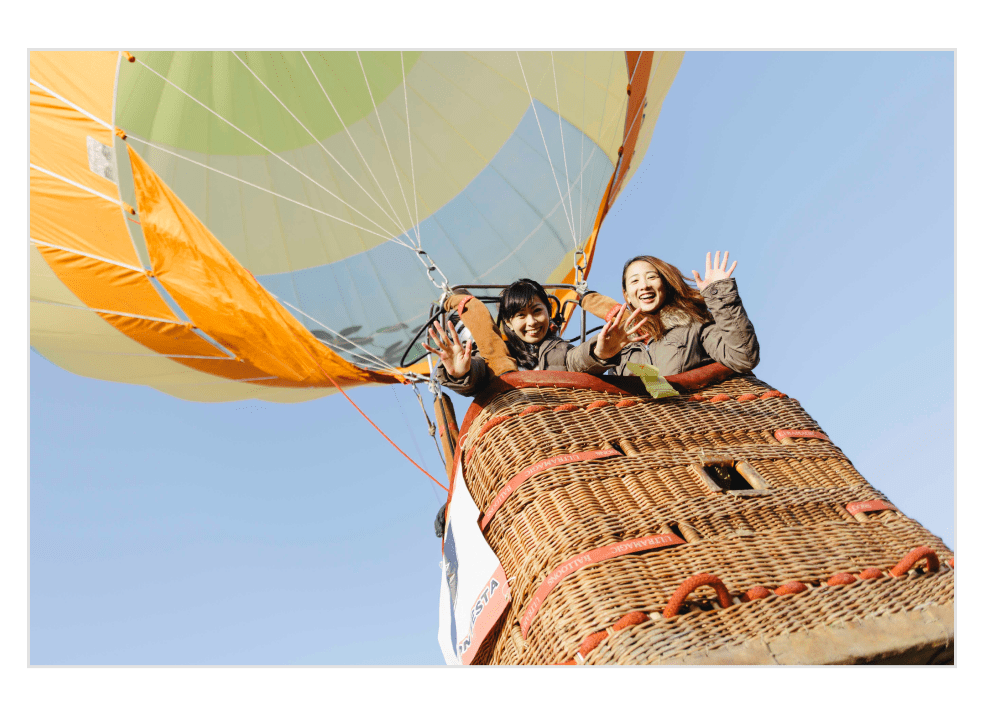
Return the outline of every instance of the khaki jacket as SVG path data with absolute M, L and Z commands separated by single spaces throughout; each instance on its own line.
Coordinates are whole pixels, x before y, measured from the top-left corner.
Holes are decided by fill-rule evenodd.
M 576 346 L 551 333 L 538 346 L 537 364 L 535 370 L 577 372 L 601 375 L 607 370 L 615 368 L 619 359 L 618 354 L 607 361 L 603 361 L 594 356 L 593 349 L 597 336 Z M 466 397 L 474 396 L 482 390 L 492 378 L 492 373 L 477 352 L 473 352 L 469 374 L 460 378 L 450 377 L 441 363 L 437 365 L 434 372 L 435 378 L 440 384 Z
M 734 279 L 726 279 L 709 284 L 701 293 L 714 321 L 702 324 L 693 322 L 687 315 L 676 315 L 666 312 L 661 315 L 668 332 L 657 342 L 637 342 L 627 345 L 619 355 L 619 364 L 611 371 L 617 375 L 635 375 L 626 367 L 629 362 L 654 365 L 665 376 L 677 374 L 716 361 L 739 373 L 749 373 L 759 362 L 759 346 L 754 329 L 743 307 Z

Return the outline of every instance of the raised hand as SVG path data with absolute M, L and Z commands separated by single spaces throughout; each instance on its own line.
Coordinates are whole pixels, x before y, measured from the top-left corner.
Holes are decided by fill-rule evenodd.
M 594 353 L 599 359 L 606 360 L 618 354 L 627 344 L 648 338 L 648 334 L 640 329 L 646 324 L 646 317 L 633 326 L 629 326 L 641 314 L 641 309 L 636 309 L 628 318 L 623 327 L 622 319 L 627 305 L 622 305 L 613 317 L 604 325 L 599 333 L 594 349 Z
M 708 285 L 716 281 L 730 278 L 737 265 L 737 261 L 733 262 L 730 268 L 725 271 L 729 256 L 729 252 L 725 250 L 723 262 L 721 260 L 721 252 L 717 251 L 712 265 L 711 253 L 707 252 L 705 267 L 705 277 L 702 279 L 697 270 L 692 270 L 698 289 L 702 291 Z
M 439 348 L 435 349 L 425 342 L 421 344 L 428 352 L 436 354 L 440 359 L 447 373 L 454 378 L 460 378 L 465 376 L 470 372 L 471 362 L 472 342 L 471 338 L 463 347 L 451 321 L 448 321 L 448 332 L 451 338 L 442 329 L 439 322 L 435 321 L 432 328 L 428 330 L 429 336 Z

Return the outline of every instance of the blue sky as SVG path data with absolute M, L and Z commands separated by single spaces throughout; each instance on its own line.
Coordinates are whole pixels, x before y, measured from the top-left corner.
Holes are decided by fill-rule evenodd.
M 872 485 L 954 548 L 954 65 L 952 53 L 714 53 L 688 52 L 665 103 L 646 157 L 605 223 L 591 277 L 592 288 L 615 295 L 624 259 L 651 252 L 684 270 L 702 269 L 705 251 L 726 248 L 739 263 L 735 278 L 763 349 L 757 376 L 799 400 Z M 289 406 L 256 402 L 205 404 L 183 402 L 150 389 L 80 378 L 30 354 L 30 659 L 33 664 L 442 664 L 437 638 L 440 545 L 430 526 L 442 499 L 435 486 L 394 451 L 340 396 Z M 399 445 L 436 476 L 444 472 L 409 388 L 355 389 L 350 395 Z

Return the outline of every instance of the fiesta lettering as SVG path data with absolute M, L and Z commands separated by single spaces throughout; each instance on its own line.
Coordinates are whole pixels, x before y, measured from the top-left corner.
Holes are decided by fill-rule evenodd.
M 475 624 L 483 611 L 489 604 L 492 597 L 501 583 L 493 577 L 483 590 L 470 612 L 470 623 L 468 635 L 462 641 L 458 646 L 458 654 L 460 655 L 467 651 L 471 643 Z

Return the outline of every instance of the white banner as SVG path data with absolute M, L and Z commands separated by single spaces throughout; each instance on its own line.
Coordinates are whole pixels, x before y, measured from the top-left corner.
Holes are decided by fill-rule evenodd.
M 470 664 L 491 630 L 508 606 L 511 598 L 505 573 L 498 559 L 487 543 L 478 525 L 479 511 L 463 480 L 462 468 L 459 462 L 452 486 L 452 496 L 448 507 L 443 548 L 438 640 L 448 665 Z

